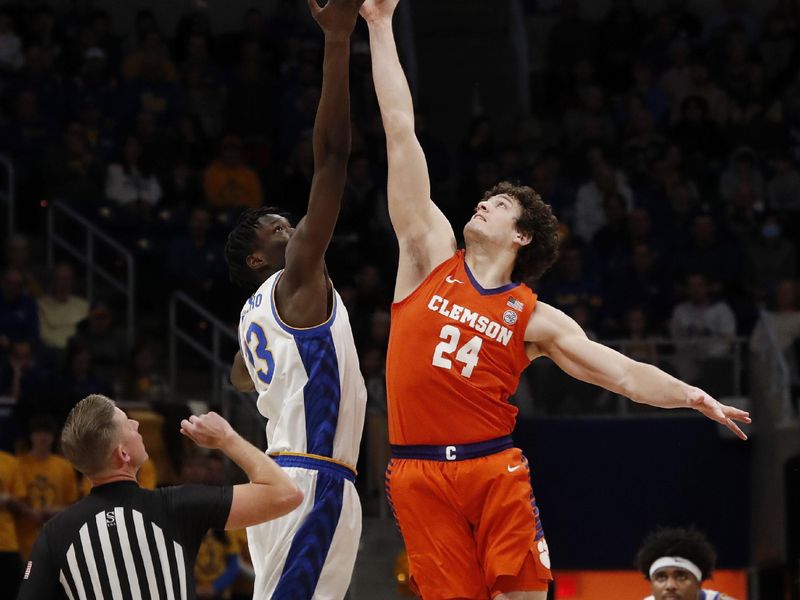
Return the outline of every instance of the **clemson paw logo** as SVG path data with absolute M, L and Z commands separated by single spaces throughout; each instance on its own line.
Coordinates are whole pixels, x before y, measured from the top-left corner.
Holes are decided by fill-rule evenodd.
M 546 541 L 543 537 L 537 544 L 537 549 L 539 553 L 539 558 L 541 563 L 545 568 L 550 569 L 551 567 L 551 563 L 549 553 L 549 549 Z

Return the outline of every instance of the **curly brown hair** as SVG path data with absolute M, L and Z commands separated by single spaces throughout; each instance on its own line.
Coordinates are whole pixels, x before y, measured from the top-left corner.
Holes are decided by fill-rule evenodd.
M 483 201 L 500 194 L 512 197 L 520 204 L 522 211 L 516 222 L 517 231 L 523 234 L 529 234 L 532 239 L 531 243 L 521 247 L 516 257 L 511 280 L 533 285 L 557 259 L 559 250 L 559 224 L 550 206 L 544 202 L 539 194 L 529 186 L 517 185 L 507 181 L 502 181 L 484 193 Z

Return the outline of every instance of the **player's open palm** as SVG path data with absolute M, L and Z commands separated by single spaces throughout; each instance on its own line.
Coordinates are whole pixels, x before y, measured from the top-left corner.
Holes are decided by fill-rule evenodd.
M 193 415 L 188 418 L 181 421 L 181 433 L 188 437 L 199 446 L 212 449 L 218 449 L 222 447 L 227 439 L 236 434 L 230 424 L 221 416 L 213 411 L 199 416 Z
M 360 10 L 361 16 L 368 22 L 383 19 L 391 19 L 398 4 L 399 0 L 365 0 Z
M 349 39 L 354 29 L 360 8 L 364 0 L 328 0 L 321 8 L 317 0 L 307 0 L 313 17 L 321 27 L 327 39 L 337 41 L 345 41 Z
M 744 423 L 751 423 L 749 413 L 740 409 L 720 403 L 702 390 L 698 388 L 692 388 L 689 399 L 692 408 L 699 411 L 707 417 L 716 421 L 724 425 L 740 438 L 746 441 L 747 437 L 737 425 L 734 421 L 738 421 Z

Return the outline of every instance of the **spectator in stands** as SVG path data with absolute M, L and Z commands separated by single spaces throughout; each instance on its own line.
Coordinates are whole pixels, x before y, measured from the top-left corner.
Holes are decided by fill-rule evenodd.
M 14 399 L 17 403 L 16 411 L 19 421 L 23 422 L 30 416 L 43 408 L 47 408 L 49 397 L 48 393 L 51 381 L 50 373 L 39 365 L 34 351 L 33 344 L 28 340 L 18 339 L 11 342 L 7 352 L 0 361 L 0 396 L 5 396 Z
M 19 70 L 23 64 L 22 46 L 20 38 L 16 32 L 13 20 L 7 10 L 3 9 L 0 12 L 0 73 Z
M 0 579 L 3 583 L 4 592 L 11 598 L 15 598 L 18 590 L 22 565 L 19 553 L 19 546 L 14 517 L 22 508 L 22 500 L 25 496 L 25 491 L 22 480 L 17 459 L 11 454 L 0 451 Z
M 791 67 L 792 58 L 796 49 L 796 32 L 792 30 L 791 19 L 787 19 L 777 7 L 767 14 L 758 45 L 758 53 L 762 57 L 769 81 L 774 83 L 778 79 L 786 74 L 787 69 Z
M 207 137 L 216 138 L 222 131 L 224 124 L 224 112 L 228 91 L 224 76 L 211 61 L 209 45 L 209 41 L 206 35 L 196 32 L 188 36 L 185 49 L 185 59 L 180 69 L 180 76 L 184 100 L 184 108 L 188 114 L 196 118 L 201 125 L 203 132 Z
M 714 81 L 709 75 L 709 69 L 702 57 L 694 55 L 689 62 L 689 79 L 687 87 L 682 96 L 674 99 L 673 122 L 678 120 L 680 116 L 680 107 L 684 98 L 691 96 L 704 98 L 709 110 L 708 117 L 718 125 L 725 125 L 728 121 L 731 108 L 728 96 Z
M 147 78 L 156 81 L 164 81 L 173 82 L 177 81 L 177 70 L 169 55 L 168 48 L 164 43 L 161 36 L 157 31 L 151 30 L 142 35 L 140 49 L 134 51 L 125 58 L 122 67 L 123 76 L 129 80 Z
M 86 396 L 93 394 L 107 395 L 111 393 L 111 384 L 97 375 L 93 368 L 93 357 L 89 348 L 77 342 L 72 342 L 67 346 L 64 362 L 64 366 L 58 384 L 59 391 L 58 395 L 60 400 L 57 415 L 59 421 L 63 421 L 73 406 Z
M 633 193 L 628 184 L 624 173 L 617 170 L 603 158 L 594 158 L 592 166 L 592 179 L 585 183 L 578 189 L 575 210 L 575 234 L 587 243 L 591 241 L 596 233 L 605 223 L 605 217 L 603 207 L 605 197 L 615 194 L 619 195 L 625 202 L 625 212 L 629 211 L 633 206 Z
M 60 352 L 64 350 L 70 337 L 76 333 L 78 324 L 88 316 L 89 304 L 86 299 L 73 294 L 75 273 L 73 267 L 66 262 L 54 265 L 48 293 L 38 299 L 42 343 L 47 347 Z
M 156 348 L 150 343 L 145 341 L 137 344 L 131 353 L 129 363 L 125 370 L 115 383 L 115 395 L 125 402 L 143 402 L 153 404 L 161 403 L 167 396 L 167 386 L 162 376 L 156 368 Z
M 2 95 L 13 98 L 10 118 L 6 123 L 5 119 L 0 120 L 0 151 L 13 157 L 19 195 L 17 202 L 17 222 L 29 225 L 38 224 L 37 206 L 47 186 L 42 181 L 42 173 L 47 171 L 41 164 L 41 158 L 56 135 L 55 115 L 45 115 L 37 92 L 29 88 L 22 88 L 15 94 L 5 86 Z M 6 110 L 4 105 L 2 112 L 5 117 Z
M 217 209 L 240 208 L 255 208 L 262 205 L 262 187 L 257 173 L 242 160 L 242 141 L 238 136 L 229 135 L 224 138 L 222 142 L 219 156 L 205 170 L 203 174 L 203 184 L 207 201 L 210 207 Z
M 585 258 L 584 253 L 580 247 L 575 244 L 564 248 L 558 261 L 554 275 L 543 288 L 541 292 L 542 298 L 556 307 L 568 313 L 578 304 L 586 305 L 592 313 L 592 317 L 596 318 L 603 307 L 602 289 L 600 283 L 585 267 Z
M 7 351 L 11 341 L 18 340 L 27 340 L 38 341 L 40 334 L 39 314 L 36 300 L 24 291 L 25 282 L 23 273 L 15 268 L 5 268 L 0 286 L 0 353 Z
M 788 152 L 778 152 L 770 162 L 773 174 L 767 185 L 767 200 L 769 209 L 778 213 L 788 232 L 797 236 L 800 232 L 800 181 L 800 171 L 798 171 L 796 163 Z
M 713 590 L 702 588 L 702 582 L 711 578 L 716 560 L 716 552 L 703 534 L 693 529 L 671 528 L 664 528 L 649 534 L 636 556 L 636 565 L 650 583 L 653 594 L 643 600 L 665 600 L 671 598 L 686 600 L 735 600 L 729 596 Z
M 686 96 L 680 104 L 680 116 L 670 133 L 670 138 L 681 150 L 688 168 L 688 174 L 697 179 L 702 179 L 709 176 L 719 165 L 720 155 L 724 153 L 727 144 L 721 131 L 715 122 L 711 120 L 708 103 L 705 98 L 698 96 Z
M 197 587 L 196 592 L 198 600 L 221 600 L 229 598 L 230 590 L 239 572 L 239 558 L 240 554 L 239 539 L 233 532 L 222 529 L 215 529 L 206 531 L 198 551 L 194 571 Z M 213 452 L 208 454 L 198 456 L 186 464 L 184 483 L 220 486 L 225 485 L 223 457 Z
M 733 154 L 729 165 L 720 177 L 719 194 L 723 203 L 727 205 L 732 204 L 742 185 L 747 184 L 755 196 L 755 204 L 762 209 L 765 197 L 765 185 L 763 176 L 757 162 L 756 154 L 752 148 L 746 147 L 740 147 Z
M 638 307 L 647 307 L 649 317 L 657 328 L 661 327 L 669 316 L 673 306 L 673 297 L 670 278 L 664 264 L 654 252 L 652 247 L 646 242 L 634 243 L 626 268 L 611 279 L 606 287 L 606 304 L 609 308 L 607 316 L 618 323 L 624 323 L 626 314 L 631 310 Z
M 789 371 L 791 385 L 795 396 L 800 395 L 800 307 L 798 303 L 798 282 L 785 278 L 776 285 L 767 309 L 761 316 L 754 329 L 750 341 L 750 350 L 765 354 L 770 346 L 772 338 L 784 355 Z
M 562 175 L 562 163 L 559 153 L 553 148 L 545 150 L 535 158 L 530 174 L 530 185 L 540 194 L 544 201 L 552 206 L 554 212 L 561 222 L 572 222 L 574 217 L 575 195 L 576 191 L 569 181 Z
M 92 357 L 92 364 L 98 377 L 107 382 L 113 381 L 125 363 L 127 344 L 125 333 L 114 320 L 114 313 L 110 305 L 102 300 L 95 300 L 91 305 L 86 319 L 78 324 L 76 333 L 69 340 L 68 345 L 76 344 L 88 349 Z
M 616 127 L 606 106 L 605 92 L 598 85 L 590 85 L 578 90 L 578 106 L 567 111 L 564 118 L 562 127 L 567 151 L 578 151 L 588 144 L 611 145 L 616 139 Z
M 136 136 L 128 136 L 123 145 L 120 161 L 109 164 L 106 175 L 105 188 L 105 194 L 108 200 L 123 207 L 129 216 L 147 217 L 155 206 L 159 205 L 162 195 L 162 190 L 159 181 L 147 160 L 142 154 L 141 144 Z
M 189 214 L 187 232 L 176 237 L 169 243 L 166 255 L 166 269 L 174 287 L 205 300 L 211 300 L 216 292 L 219 284 L 227 280 L 227 267 L 225 262 L 222 244 L 210 235 L 211 223 L 211 214 L 205 207 L 194 207 Z
M 705 389 L 711 389 L 714 395 L 723 395 L 720 390 L 730 379 L 731 370 L 729 361 L 731 350 L 737 327 L 735 315 L 729 305 L 723 300 L 713 300 L 706 277 L 701 272 L 688 275 L 686 282 L 686 290 L 687 300 L 677 305 L 673 311 L 669 326 L 676 348 L 675 365 L 681 378 Z
M 764 298 L 768 290 L 773 289 L 780 280 L 791 279 L 797 275 L 797 249 L 790 241 L 783 236 L 782 225 L 778 215 L 770 212 L 763 216 L 758 233 L 748 239 L 744 254 L 744 268 L 742 274 L 742 286 L 755 298 Z
M 698 272 L 704 274 L 707 278 L 713 278 L 711 293 L 720 293 L 733 282 L 738 280 L 741 266 L 740 253 L 737 247 L 724 241 L 719 238 L 717 225 L 712 215 L 706 212 L 702 212 L 695 215 L 692 221 L 689 242 L 675 253 L 677 276 L 682 278 L 691 272 Z
M 33 297 L 38 297 L 42 292 L 42 287 L 39 278 L 38 270 L 32 267 L 30 238 L 23 234 L 17 233 L 10 236 L 6 241 L 5 248 L 4 264 L 7 269 L 15 269 L 23 276 L 23 288 L 25 293 Z
M 706 276 L 701 273 L 694 273 L 687 276 L 686 289 L 687 300 L 677 305 L 673 312 L 670 324 L 671 334 L 676 341 L 689 341 L 709 339 L 709 341 L 691 345 L 702 356 L 720 356 L 727 352 L 736 333 L 736 321 L 733 313 L 725 301 L 713 301 Z
M 53 446 L 58 428 L 54 417 L 44 414 L 33 418 L 29 425 L 29 433 L 30 451 L 19 456 L 20 470 L 25 491 L 24 512 L 17 522 L 21 557 L 26 561 L 39 531 L 45 522 L 78 499 L 77 479 L 75 471 L 67 460 L 53 453 Z
M 99 201 L 102 195 L 100 185 L 102 177 L 102 167 L 88 140 L 85 128 L 80 122 L 74 120 L 67 123 L 62 141 L 48 150 L 43 168 L 46 179 L 44 190 L 48 197 L 72 201 L 76 207 L 84 209 Z
M 246 36 L 241 43 L 239 63 L 234 74 L 227 106 L 227 120 L 232 131 L 240 135 L 259 138 L 274 139 L 276 126 L 277 100 L 276 93 L 277 85 L 274 60 L 266 50 L 262 39 Z
M 625 326 L 622 337 L 626 340 L 619 349 L 625 354 L 635 360 L 658 365 L 658 351 L 649 327 L 647 312 L 643 307 L 633 307 L 628 310 L 625 317 Z

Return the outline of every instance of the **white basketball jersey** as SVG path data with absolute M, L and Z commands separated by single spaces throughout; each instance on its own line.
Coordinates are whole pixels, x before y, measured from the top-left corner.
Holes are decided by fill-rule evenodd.
M 244 305 L 239 321 L 239 342 L 243 358 L 258 393 L 257 409 L 268 419 L 267 429 L 268 453 L 285 452 L 312 454 L 331 458 L 355 467 L 357 461 L 364 420 L 367 394 L 346 309 L 337 292 L 333 290 L 333 306 L 330 317 L 324 324 L 310 328 L 293 328 L 282 321 L 278 314 L 274 296 L 275 286 L 283 271 L 279 271 L 263 283 Z

